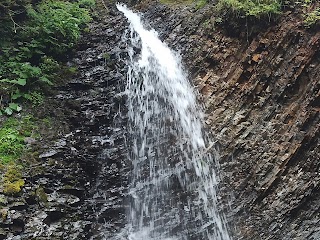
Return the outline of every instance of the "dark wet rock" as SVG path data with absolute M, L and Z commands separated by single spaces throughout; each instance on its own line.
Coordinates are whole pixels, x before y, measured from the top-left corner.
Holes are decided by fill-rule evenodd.
M 12 225 L 10 227 L 10 231 L 14 233 L 14 234 L 18 234 L 24 231 L 24 228 L 25 224 L 23 219 L 19 218 L 15 219 L 12 220 Z
M 121 94 L 124 90 L 124 85 L 126 81 L 126 69 L 123 60 L 119 59 L 120 55 L 126 56 L 125 51 L 117 47 L 122 38 L 122 31 L 126 26 L 125 19 L 118 14 L 108 15 L 103 13 L 104 17 L 97 22 L 93 22 L 90 27 L 90 32 L 81 39 L 79 50 L 68 64 L 72 66 L 77 66 L 78 72 L 73 78 L 55 87 L 56 93 L 51 99 L 47 110 L 52 112 L 52 119 L 58 119 L 54 127 L 57 131 L 57 135 L 49 142 L 44 139 L 44 143 L 35 143 L 36 147 L 41 144 L 39 159 L 29 168 L 25 178 L 25 185 L 22 190 L 21 205 L 16 200 L 11 203 L 13 208 L 8 209 L 8 218 L 5 223 L 5 229 L 8 239 L 60 239 L 73 239 L 77 240 L 102 239 L 110 233 L 118 231 L 124 227 L 125 221 L 124 214 L 125 210 L 123 199 L 126 190 L 128 174 L 126 160 L 127 151 L 124 140 L 126 133 L 125 125 L 126 121 L 124 98 Z M 118 163 L 116 168 L 109 159 Z M 114 223 L 107 222 L 112 218 L 116 218 Z
M 7 231 L 5 231 L 1 226 L 0 229 L 0 240 L 5 240 L 7 236 Z
M 28 208 L 28 204 L 27 206 L 26 202 L 21 202 L 21 201 L 19 202 L 17 201 L 12 203 L 8 205 L 6 206 L 8 206 L 10 210 L 16 210 L 20 211 Z
M 35 139 L 31 137 L 26 137 L 25 136 L 24 141 L 27 145 L 35 144 L 36 143 L 36 139 Z
M 58 190 L 58 192 L 59 192 L 72 195 L 80 198 L 84 196 L 85 192 L 85 188 L 74 188 L 70 186 L 64 186 L 64 187 Z
M 52 224 L 50 223 L 56 222 L 61 219 L 64 215 L 63 211 L 61 209 L 57 208 L 51 208 L 46 211 L 46 215 L 48 215 L 44 218 L 43 222 L 48 225 Z
M 53 156 L 57 154 L 59 152 L 56 150 L 51 150 L 49 151 L 44 153 L 40 155 L 39 154 L 39 158 L 48 158 Z

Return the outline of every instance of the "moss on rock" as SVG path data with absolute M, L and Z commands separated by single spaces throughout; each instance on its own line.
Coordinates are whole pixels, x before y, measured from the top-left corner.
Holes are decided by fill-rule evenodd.
M 7 168 L 2 180 L 3 186 L 3 193 L 7 195 L 16 195 L 20 193 L 22 187 L 24 186 L 25 182 L 22 178 L 21 166 L 14 164 L 10 164 Z

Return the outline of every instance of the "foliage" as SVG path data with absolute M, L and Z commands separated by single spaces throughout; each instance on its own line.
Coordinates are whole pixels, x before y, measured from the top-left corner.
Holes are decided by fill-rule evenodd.
M 319 23 L 320 21 L 320 7 L 319 7 L 314 10 L 310 12 L 305 14 L 305 16 L 304 23 L 306 27 L 310 27 Z
M 320 22 L 320 7 L 319 2 L 317 6 L 316 3 L 316 1 L 312 0 L 303 0 L 295 2 L 296 5 L 301 7 L 303 12 L 304 21 L 304 25 L 308 28 L 310 28 L 319 24 Z
M 24 97 L 28 99 L 32 104 L 33 106 L 37 106 L 43 103 L 44 99 L 44 95 L 40 92 L 34 91 L 33 92 L 29 92 L 31 93 L 25 95 Z
M 67 1 L 44 0 L 34 9 L 30 4 L 27 8 L 27 13 L 30 19 L 30 23 L 26 29 L 25 34 L 35 40 L 40 49 L 48 53 L 63 53 L 74 45 L 80 37 L 80 28 L 90 21 L 91 19 L 89 11 L 81 6 L 80 2 L 76 2 L 72 3 Z
M 279 0 L 219 0 L 218 5 L 219 10 L 222 11 L 226 11 L 231 10 L 240 16 L 252 16 L 258 18 L 262 17 L 263 16 L 269 16 L 275 14 L 279 14 L 281 9 L 281 1 Z
M 195 1 L 193 0 L 160 0 L 161 3 L 169 5 L 178 5 L 191 4 Z
M 207 0 L 198 0 L 196 3 L 196 9 L 201 9 L 202 8 L 208 3 Z
M 24 140 L 23 136 L 21 136 L 18 130 L 14 127 L 7 124 L 1 128 L 0 131 L 0 158 L 2 162 L 7 162 L 11 161 L 19 156 L 22 152 L 24 148 L 24 144 L 23 140 Z M 16 122 L 13 123 L 16 124 Z
M 6 121 L 0 129 L 0 163 L 5 164 L 9 163 L 19 158 L 25 149 L 25 145 L 24 141 L 25 137 L 29 137 L 33 136 L 36 127 L 34 125 L 32 117 L 28 116 L 18 119 L 11 117 L 6 120 Z
M 48 85 L 54 84 L 56 78 L 61 68 L 58 61 L 63 61 L 67 52 L 71 48 L 76 44 L 80 36 L 81 31 L 91 19 L 88 8 L 94 6 L 94 0 L 65 1 L 43 0 L 37 4 L 31 5 L 29 0 L 6 0 L 0 3 L 0 10 L 3 9 L 3 15 L 0 15 L 0 33 L 5 33 L 0 40 L 1 45 L 0 54 L 0 115 L 4 114 L 10 115 L 21 110 L 21 105 L 17 103 L 22 99 L 39 101 L 40 94 L 37 100 L 34 95 L 30 94 L 36 92 L 41 93 L 42 89 Z

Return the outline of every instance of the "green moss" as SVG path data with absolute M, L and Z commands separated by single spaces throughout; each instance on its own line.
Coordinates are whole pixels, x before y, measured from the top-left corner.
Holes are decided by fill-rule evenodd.
M 0 195 L 0 206 L 6 205 L 8 202 L 7 197 L 3 195 Z
M 4 184 L 4 188 L 3 190 L 4 194 L 11 195 L 16 195 L 20 192 L 22 187 L 24 186 L 25 182 L 23 179 L 20 179 L 14 182 L 5 182 Z
M 3 222 L 4 221 L 5 221 L 8 215 L 8 209 L 6 208 L 0 208 L 0 216 Z
M 38 187 L 36 190 L 36 196 L 39 201 L 43 203 L 49 202 L 48 201 L 48 197 L 43 188 L 44 187 Z
M 21 166 L 14 164 L 10 164 L 7 168 L 2 180 L 3 184 L 3 193 L 7 195 L 16 195 L 20 193 L 22 187 L 24 186 L 25 182 L 22 178 L 22 170 Z
M 73 75 L 77 73 L 78 72 L 78 68 L 74 66 L 75 67 L 70 67 L 68 68 L 68 72 Z
M 102 56 L 104 60 L 108 61 L 110 59 L 110 55 L 108 53 L 104 53 Z
M 208 3 L 207 0 L 198 0 L 196 3 L 196 9 L 201 9 L 202 8 Z

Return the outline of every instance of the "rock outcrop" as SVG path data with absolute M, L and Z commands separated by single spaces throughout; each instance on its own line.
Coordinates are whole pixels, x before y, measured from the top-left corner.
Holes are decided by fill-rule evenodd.
M 110 234 L 120 231 L 124 224 L 124 215 L 123 196 L 126 191 L 128 171 L 127 148 L 125 144 L 126 126 L 126 114 L 124 90 L 127 70 L 122 57 L 125 48 L 120 49 L 123 30 L 126 26 L 123 18 L 112 8 L 108 15 L 104 10 L 96 13 L 96 18 L 89 27 L 90 33 L 84 35 L 79 44 L 77 51 L 68 64 L 78 70 L 70 80 L 67 75 L 65 80 L 55 86 L 54 94 L 37 114 L 47 116 L 50 120 L 49 128 L 42 130 L 42 142 L 35 143 L 34 161 L 24 173 L 25 185 L 20 196 L 8 197 L 0 195 L 1 203 L 5 202 L 0 214 L 0 239 L 14 240 L 19 239 L 85 239 L 109 239 Z
M 201 95 L 201 100 L 204 104 L 207 117 L 206 122 L 218 143 L 221 156 L 221 198 L 235 239 L 319 239 L 320 235 L 319 220 L 320 197 L 319 190 L 320 177 L 319 173 L 320 159 L 319 129 L 320 125 L 319 107 L 320 67 L 320 32 L 306 30 L 297 13 L 287 12 L 276 22 L 249 35 L 244 25 L 235 35 L 230 33 L 225 25 L 214 26 L 215 21 L 210 6 L 194 12 L 190 9 L 179 9 L 179 14 L 163 6 L 141 6 L 146 12 L 147 17 L 153 19 L 152 27 L 162 30 L 162 38 L 171 46 L 179 50 L 190 73 Z

